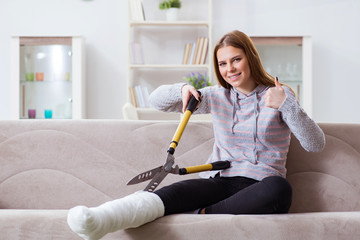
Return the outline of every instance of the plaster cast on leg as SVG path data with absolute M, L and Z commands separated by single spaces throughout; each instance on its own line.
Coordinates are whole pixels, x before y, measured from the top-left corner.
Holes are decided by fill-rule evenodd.
M 78 206 L 69 210 L 68 217 L 68 224 L 72 230 L 84 239 L 89 240 L 97 240 L 99 239 L 108 233 L 124 229 L 137 227 L 154 220 L 164 215 L 164 206 L 160 198 L 156 194 L 144 191 L 140 191 L 120 199 L 108 202 L 94 208 L 88 208 L 84 206 Z

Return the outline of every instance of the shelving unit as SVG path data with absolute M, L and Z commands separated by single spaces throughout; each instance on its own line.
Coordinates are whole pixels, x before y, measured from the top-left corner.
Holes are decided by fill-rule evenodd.
M 129 52 L 128 78 L 127 83 L 128 87 L 139 85 L 146 87 L 150 92 L 160 85 L 182 82 L 185 75 L 190 72 L 207 72 L 209 77 L 212 78 L 212 51 L 213 47 L 212 38 L 212 0 L 190 1 L 192 0 L 182 0 L 182 10 L 186 16 L 180 17 L 178 21 L 166 21 L 157 8 L 159 2 L 154 0 L 142 0 L 145 12 L 145 18 L 133 21 L 129 15 L 129 47 L 132 42 L 139 42 L 142 48 L 142 59 L 141 64 L 131 64 L 131 48 Z M 265 68 L 272 76 L 278 76 L 280 81 L 293 89 L 298 98 L 301 105 L 310 116 L 312 115 L 312 48 L 311 37 L 303 36 L 254 36 L 250 35 L 258 50 Z M 193 41 L 200 36 L 207 36 L 209 40 L 209 46 L 206 64 L 196 65 L 182 64 L 184 45 L 189 42 Z M 124 119 L 179 119 L 179 114 L 165 114 L 150 108 L 138 108 L 133 106 L 131 95 L 129 90 L 128 100 L 123 109 Z M 147 16 L 148 12 L 155 13 L 151 16 Z M 198 119 L 210 119 L 201 117 Z M 192 119 L 197 117 L 193 115 Z
M 182 7 L 179 11 L 184 11 L 183 15 L 180 14 L 178 21 L 167 21 L 163 14 L 165 10 L 158 10 L 159 1 L 149 0 L 143 0 L 143 4 L 146 20 L 132 20 L 132 15 L 129 13 L 129 54 L 128 77 L 127 83 L 128 87 L 140 86 L 146 89 L 150 93 L 159 86 L 165 84 L 171 84 L 179 82 L 184 82 L 183 78 L 186 74 L 194 72 L 206 73 L 211 79 L 212 38 L 212 25 L 211 21 L 212 5 L 212 0 L 200 0 L 195 2 L 190 0 L 182 0 Z M 140 120 L 179 120 L 180 114 L 163 113 L 151 108 L 142 108 L 134 106 L 130 90 L 128 90 L 127 102 L 123 108 L 123 114 L 125 119 Z M 183 64 L 183 59 L 186 43 L 196 42 L 198 37 L 207 37 L 209 41 L 206 60 L 205 64 Z M 131 44 L 135 42 L 140 48 L 140 64 L 132 64 L 132 51 Z M 129 0 L 129 11 L 131 14 L 131 8 L 134 0 Z M 147 14 L 156 12 L 152 16 Z
M 312 114 L 312 42 L 311 37 L 307 36 L 251 36 L 252 41 L 254 42 L 262 60 L 265 70 L 273 76 L 279 76 L 279 81 L 291 87 L 294 91 L 300 103 L 310 117 Z
M 11 40 L 12 61 L 11 98 L 12 119 L 30 119 L 34 118 L 39 119 L 49 118 L 62 119 L 78 119 L 85 118 L 86 114 L 85 101 L 85 71 L 84 67 L 85 61 L 83 38 L 78 36 L 64 37 L 42 37 L 14 36 Z

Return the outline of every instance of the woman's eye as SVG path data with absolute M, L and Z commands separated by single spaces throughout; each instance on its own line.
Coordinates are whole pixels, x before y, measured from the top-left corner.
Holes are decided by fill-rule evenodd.
M 241 58 L 235 58 L 234 61 L 237 62 L 241 60 Z
M 225 66 L 225 63 L 219 63 L 219 65 L 220 67 Z

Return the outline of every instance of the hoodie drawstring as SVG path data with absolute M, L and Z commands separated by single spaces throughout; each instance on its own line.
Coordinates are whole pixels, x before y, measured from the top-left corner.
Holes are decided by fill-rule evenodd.
M 238 93 L 236 93 L 234 94 L 233 109 L 232 124 L 232 129 L 231 127 L 232 133 L 232 134 L 236 134 L 234 132 L 235 123 L 236 109 L 236 105 L 238 97 Z
M 253 150 L 254 158 L 254 164 L 257 164 L 258 161 L 257 156 L 256 139 L 257 139 L 258 115 L 259 115 L 258 108 L 258 99 L 257 92 L 253 95 L 254 97 L 254 117 L 255 115 L 253 130 L 253 134 L 254 146 Z

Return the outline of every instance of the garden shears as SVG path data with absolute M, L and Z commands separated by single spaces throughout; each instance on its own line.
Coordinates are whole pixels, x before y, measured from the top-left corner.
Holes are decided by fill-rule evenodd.
M 193 113 L 200 102 L 193 96 L 192 96 L 182 119 L 174 135 L 167 152 L 168 153 L 167 158 L 165 164 L 161 166 L 139 174 L 130 180 L 126 185 L 131 185 L 140 183 L 151 179 L 150 183 L 145 187 L 144 191 L 153 192 L 156 188 L 169 173 L 181 175 L 205 171 L 226 169 L 231 165 L 229 161 L 219 161 L 212 163 L 184 168 L 180 168 L 177 164 L 174 168 L 173 166 L 175 163 L 175 156 L 174 158 L 175 149 L 179 142 L 185 128 L 189 120 L 192 113 Z M 199 91 L 197 92 L 201 95 Z

